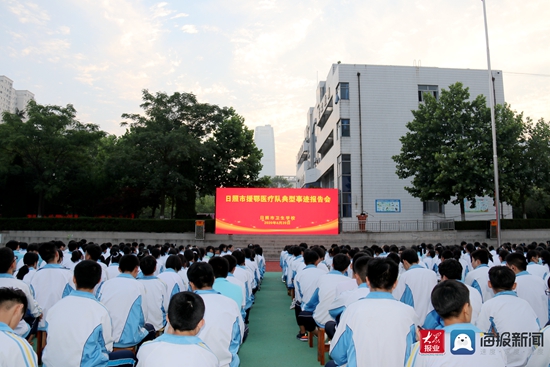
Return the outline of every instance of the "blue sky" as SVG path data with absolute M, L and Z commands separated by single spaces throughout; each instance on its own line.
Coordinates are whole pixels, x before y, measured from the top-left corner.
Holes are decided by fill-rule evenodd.
M 0 73 L 14 80 L 14 88 L 31 90 L 39 103 L 64 105 L 70 103 L 74 105 L 81 121 L 95 123 L 109 133 L 120 135 L 126 130 L 120 126 L 122 113 L 140 112 L 141 89 L 170 92 L 194 92 L 200 101 L 233 107 L 244 117 L 249 128 L 270 123 L 275 129 L 277 164 L 277 174 L 290 175 L 295 174 L 295 159 L 305 126 L 307 109 L 315 104 L 316 81 L 324 79 L 333 63 L 411 65 L 419 60 L 423 66 L 482 69 L 487 67 L 481 0 L 331 0 L 255 0 L 205 0 L 164 2 L 139 0 L 62 0 L 34 1 L 0 0 Z M 516 109 L 535 119 L 550 119 L 550 1 L 488 0 L 487 4 L 493 69 L 504 70 L 505 99 Z

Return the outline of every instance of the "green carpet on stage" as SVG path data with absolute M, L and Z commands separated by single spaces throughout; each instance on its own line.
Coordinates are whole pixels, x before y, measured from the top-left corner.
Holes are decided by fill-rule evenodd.
M 316 345 L 310 349 L 308 343 L 297 340 L 296 336 L 299 330 L 295 320 L 294 310 L 289 309 L 291 300 L 282 281 L 280 272 L 266 272 L 260 291 L 256 293 L 256 301 L 250 313 L 249 335 L 247 340 L 241 347 L 239 353 L 242 367 L 317 367 L 321 365 L 317 362 Z M 327 352 L 326 361 L 330 360 Z

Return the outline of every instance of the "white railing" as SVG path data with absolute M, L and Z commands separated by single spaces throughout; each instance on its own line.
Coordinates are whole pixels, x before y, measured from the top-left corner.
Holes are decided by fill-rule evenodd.
M 433 221 L 412 220 L 406 221 L 379 221 L 367 220 L 364 226 L 358 222 L 341 222 L 340 224 L 341 232 L 417 232 L 436 231 L 455 230 L 455 224 L 454 220 L 450 219 L 449 220 Z

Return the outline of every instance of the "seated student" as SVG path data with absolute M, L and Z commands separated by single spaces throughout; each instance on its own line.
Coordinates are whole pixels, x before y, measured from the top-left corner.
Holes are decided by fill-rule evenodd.
M 483 303 L 476 326 L 484 332 L 498 334 L 502 337 L 504 333 L 508 333 L 527 332 L 539 332 L 540 326 L 536 315 L 528 302 L 518 297 L 515 291 L 516 287 L 516 276 L 512 270 L 506 266 L 495 266 L 489 270 L 489 285 L 494 292 L 495 296 L 489 300 Z M 530 346 L 520 347 L 513 347 L 510 342 L 507 346 L 501 346 L 507 355 L 507 366 L 511 367 L 518 366 L 524 366 L 533 351 Z
M 23 259 L 24 265 L 17 273 L 17 279 L 22 280 L 28 285 L 30 286 L 30 282 L 37 270 L 39 255 L 33 252 L 29 252 L 24 255 Z
M 144 287 L 147 295 L 144 298 L 144 302 L 147 303 L 147 313 L 145 316 L 145 323 L 151 324 L 157 332 L 166 326 L 166 311 L 168 308 L 170 297 L 167 286 L 164 282 L 154 275 L 157 262 L 153 256 L 149 255 L 144 257 L 140 262 L 140 268 L 143 275 L 137 279 Z
M 332 366 L 348 364 L 350 366 L 403 366 L 407 360 L 416 336 L 416 328 L 418 318 L 414 309 L 410 306 L 396 300 L 392 295 L 392 290 L 397 286 L 398 266 L 394 261 L 387 258 L 374 258 L 367 263 L 367 284 L 371 292 L 365 297 L 349 305 L 341 316 L 335 335 L 331 342 L 330 353 L 333 360 L 327 364 Z
M 317 288 L 318 281 L 320 277 L 326 274 L 323 269 L 319 269 L 317 265 L 320 263 L 321 259 L 318 253 L 311 249 L 305 251 L 303 256 L 305 265 L 305 268 L 298 272 L 294 278 L 295 292 L 295 296 L 294 300 L 295 306 L 295 317 L 300 330 L 296 338 L 301 341 L 307 341 L 308 337 L 306 331 L 312 332 L 317 328 L 311 312 L 306 312 L 302 316 L 303 308 L 309 301 Z
M 101 259 L 102 251 L 100 246 L 94 243 L 86 245 L 86 252 L 84 258 L 86 260 L 90 260 L 98 262 L 102 269 L 101 276 L 101 283 L 109 279 L 109 274 L 107 265 L 99 260 Z
M 122 256 L 120 252 L 119 247 L 115 245 L 111 247 L 110 252 L 110 263 L 107 269 L 108 277 L 110 279 L 115 277 L 119 275 L 120 274 L 119 267 L 119 262 Z
M 23 291 L 10 287 L 0 287 L 0 365 L 8 367 L 15 366 L 38 367 L 37 356 L 32 347 L 27 341 L 15 333 L 14 330 L 25 314 L 27 309 L 27 297 Z M 12 260 L 15 269 L 16 262 Z M 11 249 L 7 248 L 12 253 Z
M 43 316 L 38 326 L 38 330 L 45 330 L 45 319 L 49 310 L 54 304 L 74 290 L 72 271 L 58 264 L 60 256 L 56 246 L 54 242 L 46 242 L 39 245 L 39 252 L 46 265 L 38 270 L 33 277 L 31 281 L 31 288 L 34 293 L 36 300 L 43 310 Z
M 227 280 L 229 269 L 229 264 L 228 260 L 222 257 L 217 256 L 211 258 L 208 262 L 212 267 L 214 273 L 215 279 L 213 286 L 213 289 L 221 294 L 226 296 L 234 300 L 239 308 L 242 309 L 243 301 L 243 295 L 241 287 L 232 283 Z
M 261 282 L 260 272 L 256 263 L 254 259 L 255 259 L 255 252 L 248 248 L 243 248 L 243 252 L 245 256 L 245 266 L 252 272 L 254 280 L 253 283 L 253 291 L 254 293 L 260 288 Z
M 115 361 L 117 366 L 134 366 L 134 354 L 129 351 L 124 351 L 112 353 L 113 345 L 111 318 L 108 311 L 93 295 L 94 289 L 101 281 L 102 268 L 95 260 L 86 260 L 79 263 L 74 270 L 74 281 L 76 288 L 70 294 L 59 301 L 50 309 L 46 319 L 47 327 L 47 340 L 43 355 L 43 367 L 102 366 L 107 366 L 110 360 Z
M 451 259 L 447 259 L 440 263 L 438 268 L 442 281 L 449 280 L 455 280 L 460 281 L 462 274 L 462 266 L 459 261 L 452 258 Z M 472 308 L 471 321 L 474 325 L 477 320 L 482 304 L 481 296 L 477 289 L 467 285 L 465 285 L 468 289 L 470 291 L 469 302 Z M 440 317 L 438 312 L 435 309 L 427 315 L 423 327 L 425 329 L 440 329 L 444 327 L 443 319 Z
M 225 255 L 221 257 L 226 259 L 229 265 L 227 277 L 226 276 L 227 281 L 238 286 L 241 290 L 242 302 L 240 306 L 241 308 L 241 314 L 244 320 L 246 316 L 247 288 L 246 285 L 240 280 L 235 277 L 234 274 L 237 263 L 236 258 L 232 255 Z
M 548 266 L 543 265 L 539 263 L 539 253 L 535 250 L 529 250 L 527 254 L 528 265 L 526 270 L 531 274 L 538 276 L 543 279 L 545 279 L 545 278 L 548 273 Z
M 347 291 L 342 293 L 336 297 L 330 306 L 329 313 L 336 321 L 328 321 L 325 325 L 326 333 L 331 340 L 335 332 L 337 323 L 341 315 L 349 305 L 356 301 L 365 297 L 369 294 L 370 291 L 366 283 L 368 261 L 372 258 L 364 254 L 362 256 L 354 257 L 353 267 L 354 279 L 358 286 L 356 289 Z
M 325 327 L 326 322 L 334 320 L 329 313 L 329 309 L 335 297 L 336 289 L 339 283 L 349 280 L 344 274 L 348 268 L 350 263 L 349 256 L 342 254 L 337 254 L 333 259 L 332 266 L 333 270 L 327 274 L 321 276 L 318 280 L 317 286 L 309 301 L 302 307 L 304 311 L 300 314 L 300 318 L 308 314 L 306 312 L 311 312 L 316 325 L 322 328 Z M 309 328 L 306 324 L 306 330 Z
M 490 253 L 484 249 L 480 249 L 470 253 L 472 270 L 468 272 L 465 278 L 465 284 L 477 289 L 481 294 L 483 302 L 485 302 L 493 298 L 494 294 L 488 285 L 489 275 L 488 277 L 489 268 L 488 264 L 490 259 Z
M 265 259 L 263 255 L 263 250 L 259 245 L 255 245 L 253 250 L 255 254 L 255 260 L 258 266 L 260 272 L 260 276 L 262 280 L 266 272 L 265 266 Z
M 192 367 L 218 367 L 219 363 L 217 357 L 197 335 L 204 326 L 205 303 L 199 295 L 185 291 L 177 294 L 171 299 L 168 311 L 168 317 L 169 323 L 166 332 L 155 340 L 143 344 L 138 353 L 138 367 L 176 366 L 185 360 L 185 366 Z
M 165 267 L 165 271 L 156 276 L 167 284 L 168 292 L 170 298 L 177 293 L 186 290 L 183 281 L 181 277 L 178 273 L 182 268 L 182 264 L 180 258 L 176 255 L 170 255 L 166 260 Z
M 548 315 L 549 307 L 549 300 L 545 293 L 546 289 L 547 289 L 545 281 L 539 276 L 531 274 L 527 271 L 527 262 L 523 254 L 519 253 L 511 253 L 506 258 L 506 265 L 516 274 L 516 292 L 518 297 L 527 301 L 531 306 L 535 312 L 541 326 L 545 326 L 549 319 Z
M 253 291 L 253 279 L 254 277 L 252 273 L 245 265 L 245 254 L 241 251 L 235 251 L 231 254 L 233 255 L 237 261 L 237 266 L 235 267 L 234 276 L 245 284 L 247 288 L 247 298 L 246 302 L 245 309 L 246 316 L 244 320 L 247 325 L 248 323 L 248 319 L 252 305 L 253 305 L 255 297 Z
M 493 367 L 506 367 L 506 356 L 501 348 L 493 348 L 493 352 L 488 348 L 481 348 L 480 339 L 482 335 L 481 331 L 470 322 L 471 318 L 472 308 L 469 302 L 470 291 L 464 284 L 457 280 L 443 280 L 432 290 L 431 301 L 436 311 L 443 321 L 444 325 L 444 347 L 445 353 L 439 354 L 420 354 L 420 341 L 414 345 L 413 351 L 405 367 L 437 367 L 441 366 L 452 367 L 474 366 Z M 474 331 L 475 338 L 469 346 L 475 348 L 475 352 L 471 354 L 453 354 L 456 348 L 452 343 L 457 334 L 465 331 Z
M 217 357 L 222 367 L 235 367 L 239 366 L 239 356 L 237 355 L 244 333 L 244 325 L 239 308 L 233 300 L 219 293 L 212 289 L 214 281 L 214 274 L 212 268 L 208 263 L 200 262 L 196 262 L 188 269 L 188 277 L 192 288 L 195 293 L 202 297 L 206 308 L 204 316 L 205 324 L 197 336 L 202 339 Z
M 98 297 L 99 301 L 106 307 L 112 319 L 114 347 L 119 348 L 126 348 L 135 346 L 147 340 L 152 340 L 155 336 L 155 331 L 152 325 L 145 323 L 145 317 L 148 313 L 147 307 L 145 286 L 136 280 L 139 270 L 139 261 L 136 256 L 129 254 L 122 257 L 119 264 L 121 274 L 116 277 L 105 282 L 101 288 Z
M 396 288 L 393 292 L 393 296 L 398 300 L 413 307 L 417 313 L 419 320 L 421 326 L 424 322 L 426 317 L 431 310 L 430 295 L 433 288 L 437 283 L 437 275 L 431 270 L 429 270 L 419 264 L 419 258 L 417 252 L 411 249 L 407 249 L 401 253 L 401 258 L 405 271 L 399 278 Z
M 18 289 L 25 293 L 27 300 L 25 309 L 29 311 L 32 318 L 37 318 L 42 314 L 42 310 L 36 301 L 29 286 L 21 280 L 17 279 L 13 276 L 16 266 L 16 259 L 11 249 L 7 247 L 0 248 L 0 287 L 8 287 Z M 31 327 L 24 320 L 20 319 L 14 330 L 19 336 L 26 337 L 31 331 Z
M 550 325 L 545 327 L 541 330 L 542 336 L 542 342 L 540 346 L 535 347 L 531 356 L 527 364 L 527 367 L 546 367 L 550 366 Z

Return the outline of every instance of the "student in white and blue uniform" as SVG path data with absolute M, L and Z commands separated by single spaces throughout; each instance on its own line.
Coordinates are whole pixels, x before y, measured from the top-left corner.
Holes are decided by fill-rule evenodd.
M 139 260 L 135 255 L 129 254 L 123 256 L 119 263 L 121 274 L 118 276 L 105 282 L 101 288 L 98 297 L 99 301 L 104 304 L 111 316 L 113 328 L 114 347 L 119 348 L 126 348 L 135 346 L 144 341 L 153 339 L 155 335 L 155 331 L 152 325 L 145 323 L 145 317 L 148 313 L 147 304 L 144 299 L 146 297 L 145 288 L 136 278 L 139 271 Z
M 300 330 L 299 334 L 296 336 L 298 340 L 304 341 L 308 340 L 306 332 L 306 325 L 309 325 L 309 331 L 313 331 L 315 328 L 312 311 L 302 315 L 303 309 L 309 301 L 317 288 L 318 282 L 321 277 L 327 273 L 317 267 L 321 260 L 321 259 L 317 251 L 311 250 L 306 250 L 304 253 L 304 262 L 306 266 L 296 274 L 294 279 L 295 291 L 295 296 L 294 300 L 295 308 L 295 317 Z M 302 316 L 306 318 L 306 320 L 301 319 Z
M 456 280 L 461 282 L 462 266 L 460 262 L 453 258 L 440 262 L 439 270 L 442 281 L 449 280 Z M 482 306 L 482 298 L 478 291 L 472 287 L 464 284 L 470 292 L 469 301 L 471 308 L 471 319 L 470 321 L 473 325 L 476 322 Z M 435 308 L 427 316 L 423 326 L 424 329 L 440 329 L 445 327 L 444 322 Z
M 349 305 L 358 300 L 366 297 L 370 292 L 366 282 L 367 270 L 367 265 L 371 258 L 365 254 L 361 256 L 354 256 L 353 269 L 354 275 L 354 279 L 357 283 L 358 287 L 356 289 L 347 291 L 342 293 L 335 298 L 330 307 L 329 314 L 337 321 L 328 321 L 325 325 L 325 331 L 329 338 L 332 339 L 338 322 L 341 315 Z
M 168 291 L 170 298 L 181 291 L 186 291 L 185 286 L 182 278 L 178 273 L 182 267 L 181 259 L 176 255 L 170 255 L 167 259 L 165 265 L 165 271 L 156 276 L 167 284 Z
M 345 365 L 349 367 L 366 366 L 403 366 L 408 358 L 415 339 L 418 320 L 415 310 L 410 306 L 396 300 L 391 293 L 397 284 L 398 266 L 393 260 L 386 258 L 375 258 L 369 261 L 367 268 L 367 280 L 370 292 L 366 297 L 350 304 L 342 314 L 335 334 L 330 346 L 330 354 L 333 360 L 326 365 L 339 366 Z
M 74 290 L 73 276 L 72 271 L 58 264 L 59 260 L 59 254 L 55 245 L 52 241 L 41 244 L 39 248 L 40 255 L 47 264 L 36 272 L 31 281 L 31 289 L 35 295 L 35 299 L 43 310 L 43 316 L 38 326 L 38 330 L 45 330 L 46 326 L 45 322 L 48 311 L 53 305 Z
M 303 312 L 300 317 L 301 322 L 305 322 L 304 314 L 311 312 L 315 323 L 304 323 L 306 330 L 313 331 L 312 327 L 316 326 L 323 328 L 328 321 L 336 321 L 330 316 L 329 311 L 330 307 L 335 297 L 337 287 L 339 283 L 350 280 L 344 273 L 349 268 L 350 260 L 347 255 L 341 254 L 337 254 L 333 259 L 333 270 L 319 278 L 316 289 L 308 302 L 303 307 L 302 305 Z
M 471 286 L 479 291 L 482 297 L 483 302 L 490 300 L 495 295 L 488 285 L 489 277 L 488 273 L 489 271 L 489 259 L 490 253 L 484 249 L 474 251 L 470 254 L 473 270 L 468 272 L 465 277 L 465 284 Z
M 534 311 L 528 302 L 518 297 L 515 291 L 516 285 L 516 277 L 513 271 L 506 266 L 497 266 L 490 269 L 489 273 L 490 285 L 495 294 L 493 298 L 484 302 L 476 325 L 482 332 L 491 333 L 496 333 L 502 336 L 503 333 L 532 332 L 538 332 L 540 328 L 539 322 Z M 532 353 L 532 348 L 528 346 L 523 347 L 503 346 L 505 352 L 507 357 L 507 367 L 524 366 L 527 362 Z
M 237 261 L 234 256 L 230 255 L 225 255 L 221 257 L 226 259 L 229 265 L 226 280 L 231 283 L 238 286 L 241 290 L 241 294 L 242 302 L 240 306 L 241 308 L 241 314 L 244 320 L 246 317 L 247 292 L 247 288 L 245 283 L 238 279 L 234 275 L 235 269 L 237 265 Z
M 74 270 L 74 274 L 76 289 L 53 306 L 50 310 L 46 319 L 47 327 L 47 340 L 42 359 L 44 367 L 59 367 L 88 366 L 107 367 L 111 361 L 112 365 L 121 366 L 134 366 L 134 356 L 132 352 L 126 351 L 111 353 L 113 349 L 113 342 L 111 318 L 106 308 L 93 295 L 95 285 L 100 284 L 102 269 L 95 260 L 86 260 L 79 263 Z
M 205 303 L 200 296 L 191 292 L 180 292 L 171 299 L 168 311 L 169 324 L 165 333 L 153 341 L 144 343 L 138 353 L 138 367 L 178 366 L 184 361 L 186 367 L 219 367 L 219 360 L 201 338 L 197 336 L 205 324 Z
M 219 360 L 221 367 L 235 367 L 239 366 L 239 361 L 238 351 L 243 340 L 244 332 L 244 325 L 239 308 L 233 300 L 215 291 L 212 287 L 214 280 L 214 274 L 212 268 L 208 263 L 200 262 L 192 264 L 188 271 L 188 277 L 193 291 L 203 299 L 206 308 L 204 317 L 205 321 L 205 325 L 197 335 L 209 347 Z
M 506 356 L 501 348 L 493 348 L 492 352 L 489 348 L 481 348 L 480 339 L 482 335 L 481 331 L 471 323 L 471 306 L 469 302 L 470 292 L 468 288 L 458 280 L 443 280 L 432 290 L 431 301 L 436 311 L 443 321 L 444 325 L 444 347 L 445 353 L 435 354 L 420 354 L 420 341 L 414 345 L 412 353 L 405 367 L 437 367 L 441 366 L 452 367 L 474 366 L 493 367 L 506 367 Z M 456 337 L 464 333 L 475 337 L 464 344 L 455 344 Z M 453 354 L 462 349 L 474 353 L 462 354 Z M 429 330 L 425 342 L 433 342 Z
M 542 337 L 543 341 L 541 346 L 534 347 L 533 352 L 527 364 L 527 367 L 550 367 L 550 325 L 545 327 L 541 331 L 543 335 Z
M 226 258 L 217 256 L 210 259 L 208 263 L 210 264 L 213 270 L 215 278 L 213 285 L 213 289 L 221 294 L 226 296 L 234 300 L 242 313 L 243 297 L 242 288 L 237 285 L 232 283 L 227 279 L 229 271 L 229 262 Z
M 29 286 L 23 281 L 18 279 L 13 276 L 16 266 L 16 259 L 11 249 L 7 247 L 0 248 L 0 287 L 8 287 L 21 290 L 25 294 L 27 301 L 25 309 L 28 310 L 29 316 L 36 318 L 42 314 L 42 310 L 36 301 Z M 31 331 L 31 326 L 21 319 L 14 330 L 17 334 L 26 338 Z
M 32 347 L 25 339 L 15 333 L 14 330 L 26 312 L 27 304 L 27 297 L 21 290 L 9 287 L 0 287 L 0 365 L 8 367 L 15 366 L 38 367 L 37 356 Z
M 167 286 L 164 282 L 154 275 L 157 265 L 158 267 L 156 259 L 150 255 L 141 259 L 140 266 L 142 275 L 136 279 L 144 286 L 146 292 L 144 300 L 147 305 L 147 313 L 145 316 L 145 323 L 148 323 L 152 325 L 156 331 L 163 329 L 166 324 L 166 314 L 170 298 Z
M 518 297 L 524 299 L 531 305 L 537 316 L 541 326 L 545 326 L 549 319 L 548 311 L 550 304 L 549 299 L 545 293 L 547 286 L 545 281 L 539 276 L 531 274 L 527 271 L 527 262 L 522 253 L 511 253 L 506 258 L 506 265 L 513 270 L 516 276 L 516 292 Z
M 245 266 L 245 255 L 240 251 L 234 251 L 231 256 L 234 256 L 237 262 L 233 275 L 245 284 L 247 289 L 245 311 L 246 315 L 245 319 L 245 323 L 248 323 L 248 317 L 252 306 L 254 302 L 255 297 L 253 293 L 253 275 L 251 271 Z
M 527 254 L 528 265 L 526 270 L 531 274 L 541 277 L 544 280 L 548 274 L 548 270 L 549 270 L 548 266 L 543 264 L 539 263 L 539 253 L 535 250 L 529 250 Z
M 437 275 L 433 271 L 419 265 L 419 259 L 417 253 L 411 249 L 407 249 L 401 253 L 401 260 L 406 271 L 399 277 L 397 285 L 393 292 L 393 296 L 398 300 L 414 308 L 417 313 L 420 324 L 422 325 L 427 315 L 431 310 L 430 295 L 433 288 L 437 283 Z

